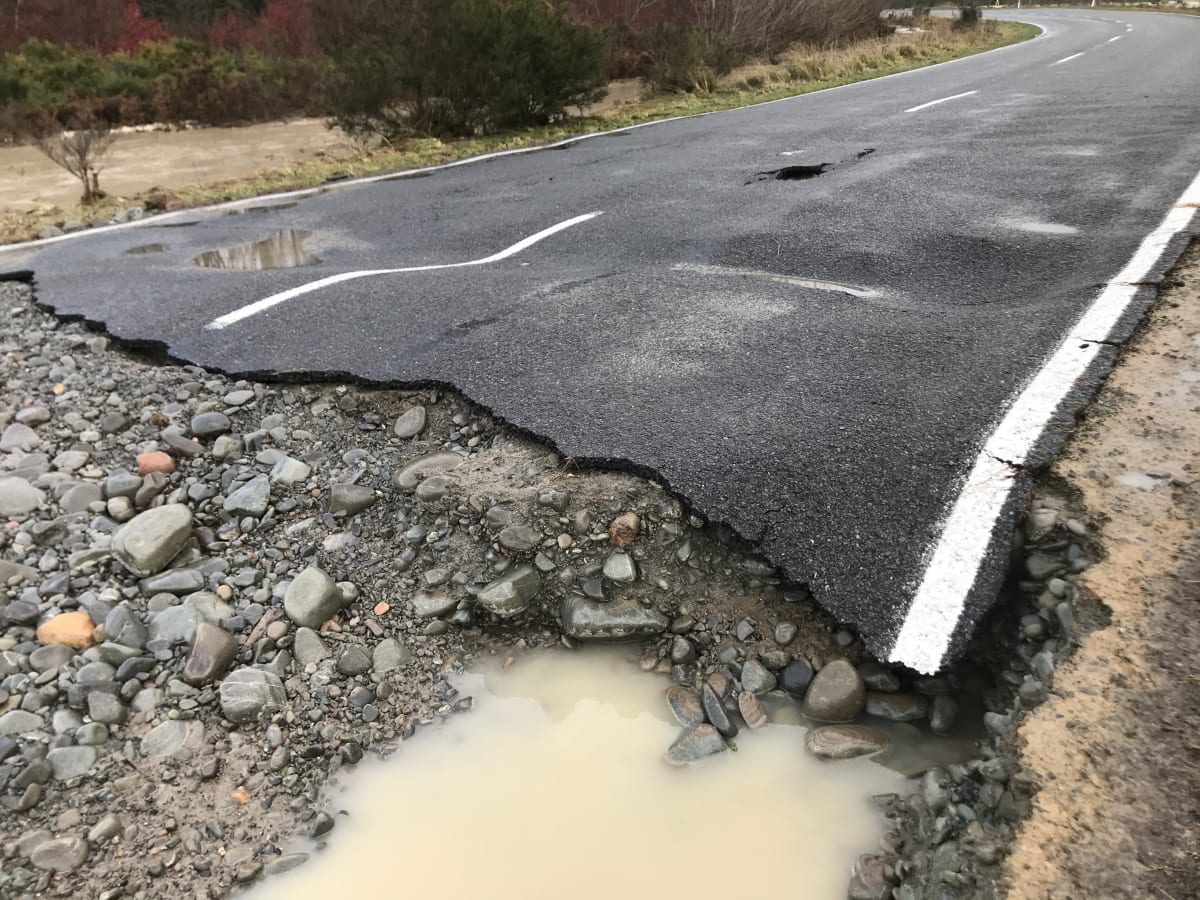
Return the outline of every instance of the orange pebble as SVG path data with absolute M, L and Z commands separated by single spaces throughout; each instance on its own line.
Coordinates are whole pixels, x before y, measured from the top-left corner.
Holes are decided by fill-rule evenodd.
M 381 616 L 387 613 L 391 608 L 389 604 L 385 602 L 379 602 L 374 608 L 374 615 Z
M 139 454 L 137 458 L 138 474 L 142 476 L 155 472 L 170 474 L 175 470 L 175 462 L 167 453 L 160 451 L 155 451 L 149 453 Z
M 41 624 L 36 631 L 37 638 L 43 645 L 60 644 L 84 650 L 93 646 L 95 625 L 86 611 L 73 611 L 59 614 Z
M 242 806 L 250 802 L 251 796 L 244 786 L 240 786 L 232 793 L 232 799 Z

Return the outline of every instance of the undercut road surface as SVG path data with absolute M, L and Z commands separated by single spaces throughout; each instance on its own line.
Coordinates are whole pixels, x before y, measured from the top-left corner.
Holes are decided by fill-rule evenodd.
M 1147 13 L 1037 10 L 1010 14 L 1045 28 L 1032 41 L 969 59 L 771 104 L 647 126 L 414 175 L 170 216 L 0 252 L 0 269 L 34 269 L 38 300 L 62 315 L 87 317 L 123 341 L 161 345 L 175 358 L 234 373 L 272 377 L 336 373 L 388 384 L 445 383 L 579 460 L 635 467 L 660 479 L 711 520 L 727 522 L 863 638 L 875 654 L 931 672 L 953 658 L 998 593 L 1027 468 L 1045 463 L 1153 294 L 1153 286 L 1196 230 L 1200 183 L 1200 18 Z M 272 237 L 271 255 L 311 254 L 310 265 L 254 272 L 200 267 L 195 257 Z

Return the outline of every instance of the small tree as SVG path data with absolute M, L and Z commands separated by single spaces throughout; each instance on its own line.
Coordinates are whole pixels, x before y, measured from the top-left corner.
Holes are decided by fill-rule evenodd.
M 44 127 L 37 129 L 31 136 L 38 149 L 55 163 L 80 180 L 83 186 L 82 205 L 90 205 L 105 197 L 99 186 L 100 163 L 108 152 L 117 136 L 106 122 L 94 116 L 86 116 L 74 129 L 65 131 Z

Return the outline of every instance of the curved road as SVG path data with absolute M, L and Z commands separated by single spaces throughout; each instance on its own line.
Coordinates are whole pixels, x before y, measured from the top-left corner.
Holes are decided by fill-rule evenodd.
M 300 195 L 169 217 L 0 252 L 0 268 L 34 268 L 39 300 L 61 313 L 100 322 L 119 339 L 163 345 L 178 359 L 257 377 L 337 372 L 382 383 L 445 383 L 580 460 L 632 465 L 654 474 L 711 519 L 728 522 L 842 620 L 856 626 L 875 653 L 931 672 L 954 656 L 996 596 L 1027 469 L 1052 453 L 1160 277 L 1196 229 L 1200 154 L 1200 18 L 1133 12 L 1029 10 L 1016 15 L 1046 29 L 1033 41 L 966 60 L 775 103 L 576 140 L 561 147 Z M 308 230 L 312 266 L 248 272 L 197 267 L 198 254 L 261 239 L 280 229 Z M 780 180 L 755 173 L 833 163 L 817 177 Z

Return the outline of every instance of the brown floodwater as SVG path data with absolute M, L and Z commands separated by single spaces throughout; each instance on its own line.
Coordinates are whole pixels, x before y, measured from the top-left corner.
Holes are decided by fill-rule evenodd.
M 606 900 L 649 897 L 728 898 L 746 893 L 834 900 L 845 898 L 850 868 L 857 856 L 875 848 L 884 821 L 869 799 L 872 794 L 901 790 L 904 776 L 869 761 L 820 762 L 805 754 L 802 724 L 774 721 L 761 731 L 737 736 L 736 749 L 684 769 L 669 768 L 660 758 L 680 729 L 670 717 L 663 695 L 669 680 L 640 670 L 624 647 L 542 652 L 520 655 L 507 668 L 494 661 L 455 682 L 462 693 L 474 697 L 475 709 L 420 732 L 388 759 L 367 762 L 343 777 L 328 811 L 339 814 L 327 847 L 300 868 L 268 880 L 250 893 L 251 900 L 322 900 L 347 894 L 368 897 L 414 896 L 450 900 Z M 288 850 L 312 850 L 300 842 Z

